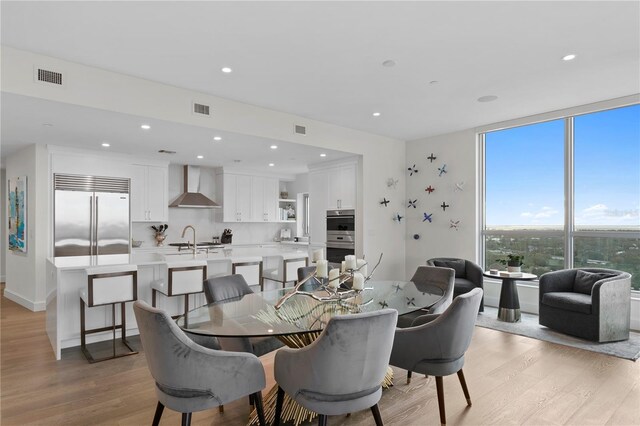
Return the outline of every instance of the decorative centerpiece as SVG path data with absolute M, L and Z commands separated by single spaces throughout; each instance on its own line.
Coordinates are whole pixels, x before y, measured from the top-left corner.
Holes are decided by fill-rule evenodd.
M 359 310 L 358 304 L 346 303 L 342 303 L 356 296 L 366 289 L 364 285 L 370 279 L 382 260 L 383 253 L 369 275 L 367 275 L 367 261 L 363 259 L 358 259 L 354 256 L 346 256 L 343 262 L 340 270 L 336 269 L 328 270 L 328 261 L 324 259 L 317 259 L 315 272 L 299 282 L 293 289 L 282 297 L 275 305 L 276 310 L 280 309 L 287 300 L 295 295 L 302 295 L 310 297 L 321 302 L 336 302 L 351 310 Z M 306 292 L 299 289 L 311 280 L 315 281 L 320 287 L 320 292 Z M 346 284 L 350 282 L 350 287 Z M 326 295 L 321 295 L 323 291 Z
M 521 266 L 523 265 L 524 255 L 509 254 L 506 259 L 498 259 L 497 262 L 507 266 L 507 272 L 521 272 Z
M 155 233 L 154 237 L 156 241 L 156 245 L 157 247 L 161 247 L 164 245 L 164 241 L 166 237 L 165 233 L 168 228 L 168 224 L 162 224 L 157 226 L 153 225 L 152 224 L 151 228 Z

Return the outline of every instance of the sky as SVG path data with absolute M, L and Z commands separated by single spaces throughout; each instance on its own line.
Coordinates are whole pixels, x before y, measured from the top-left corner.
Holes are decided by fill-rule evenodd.
M 486 133 L 486 222 L 488 227 L 503 226 L 528 226 L 562 228 L 564 220 L 564 120 L 560 119 L 521 127 Z M 577 228 L 588 226 L 640 229 L 640 104 L 627 107 L 578 116 L 574 120 L 575 147 L 574 152 L 575 221 Z

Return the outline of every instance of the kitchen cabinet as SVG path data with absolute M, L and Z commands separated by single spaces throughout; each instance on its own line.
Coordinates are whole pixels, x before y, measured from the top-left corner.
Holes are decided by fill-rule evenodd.
M 131 192 L 130 197 L 131 221 L 138 222 L 164 222 L 168 220 L 168 167 L 141 165 L 131 165 Z
M 314 169 L 309 172 L 309 232 L 312 243 L 326 243 L 326 211 L 330 209 L 356 209 L 357 162 L 348 162 Z
M 279 181 L 275 178 L 252 176 L 251 179 L 251 216 L 253 222 L 272 222 L 280 220 L 277 215 L 278 209 Z
M 223 222 L 249 222 L 253 221 L 252 214 L 252 176 L 225 173 L 219 176 L 222 178 L 223 209 Z
M 356 164 L 346 164 L 335 167 L 329 169 L 328 182 L 328 209 L 355 209 L 356 203 Z

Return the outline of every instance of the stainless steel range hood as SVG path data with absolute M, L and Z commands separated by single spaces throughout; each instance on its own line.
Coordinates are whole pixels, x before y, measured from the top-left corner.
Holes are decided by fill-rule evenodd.
M 200 178 L 200 167 L 184 165 L 184 193 L 177 197 L 168 207 L 194 208 L 220 208 L 220 205 L 199 192 Z

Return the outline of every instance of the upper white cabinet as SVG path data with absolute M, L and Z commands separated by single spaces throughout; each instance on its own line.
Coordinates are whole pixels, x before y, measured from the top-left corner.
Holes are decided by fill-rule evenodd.
M 274 178 L 253 176 L 251 179 L 251 185 L 252 221 L 257 222 L 273 222 L 279 219 L 277 216 L 278 206 L 279 184 L 278 179 Z
M 222 180 L 222 190 L 223 200 L 222 202 L 223 222 L 249 222 L 253 221 L 252 215 L 251 190 L 251 176 L 225 173 L 218 175 L 218 180 Z
M 131 221 L 142 222 L 159 222 L 168 220 L 168 168 L 159 166 L 137 165 L 131 165 L 131 192 L 130 196 L 131 214 Z
M 328 169 L 329 184 L 328 191 L 328 209 L 355 209 L 356 203 L 356 164 L 346 164 Z

